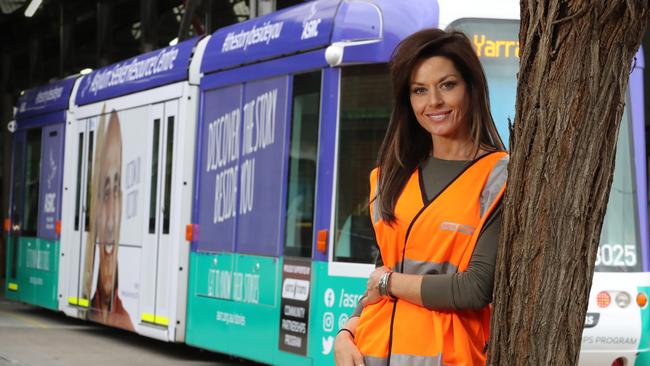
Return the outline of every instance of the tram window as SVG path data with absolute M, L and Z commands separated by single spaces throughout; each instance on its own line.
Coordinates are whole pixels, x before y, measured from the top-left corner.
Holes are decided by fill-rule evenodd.
M 167 122 L 168 123 L 167 130 L 166 153 L 165 165 L 166 163 L 165 177 L 164 209 L 163 216 L 163 234 L 169 234 L 170 220 L 170 212 L 171 208 L 170 204 L 171 196 L 171 180 L 172 174 L 173 152 L 174 123 L 174 116 L 169 116 Z
M 11 217 L 14 224 L 18 224 L 19 228 L 22 220 L 21 214 L 22 204 L 21 205 L 23 191 L 24 165 L 24 147 L 23 143 L 16 141 L 14 148 L 13 164 L 14 168 L 13 173 L 13 179 L 11 205 Z M 18 237 L 21 232 L 12 230 L 10 235 L 9 242 L 12 254 L 9 263 L 8 262 L 9 268 L 8 274 L 11 279 L 16 279 L 17 275 L 18 257 Z
M 154 119 L 154 131 L 152 145 L 152 157 L 151 180 L 150 199 L 149 222 L 149 227 L 148 232 L 151 234 L 155 233 L 155 228 L 157 197 L 157 188 L 158 166 L 159 138 L 160 123 L 160 119 Z
M 605 272 L 635 272 L 642 271 L 642 252 L 640 247 L 638 205 L 636 200 L 637 190 L 635 179 L 635 168 L 634 147 L 632 141 L 632 123 L 628 108 L 625 107 L 618 137 L 615 161 L 614 175 L 605 216 L 603 223 L 597 257 L 595 270 Z
M 286 215 L 284 255 L 288 256 L 311 257 L 313 236 L 313 229 L 318 143 L 321 78 L 321 71 L 294 76 L 292 110 L 292 121 L 291 128 Z
M 21 142 L 17 142 L 14 146 L 14 151 L 13 164 L 14 164 L 12 192 L 13 197 L 12 198 L 11 214 L 12 222 L 19 225 L 21 224 L 22 216 L 21 212 L 22 206 L 22 202 L 24 170 L 24 146 Z
M 80 217 L 79 213 L 80 209 L 81 185 L 82 165 L 83 138 L 84 133 L 79 133 L 78 148 L 78 153 L 77 176 L 76 183 L 77 181 L 76 192 L 75 217 L 74 224 L 74 229 L 75 231 L 79 230 L 79 225 Z
M 92 167 L 93 167 L 92 160 L 93 159 L 94 131 L 90 131 L 88 137 L 87 167 L 86 192 L 86 204 L 84 229 L 87 233 L 89 229 L 90 219 L 90 197 L 91 199 Z
M 23 235 L 28 236 L 35 236 L 37 231 L 38 213 L 39 187 L 40 176 L 39 178 L 41 159 L 41 138 L 42 132 L 40 128 L 32 129 L 27 132 L 26 157 L 25 183 L 24 217 Z
M 373 263 L 377 252 L 377 246 L 368 211 L 369 191 L 369 173 L 376 164 L 377 154 L 388 124 L 392 102 L 392 96 L 387 66 L 383 63 L 374 65 L 361 65 L 342 69 L 341 84 L 341 97 L 338 145 L 337 179 L 336 186 L 333 245 L 334 249 L 334 261 L 366 263 Z

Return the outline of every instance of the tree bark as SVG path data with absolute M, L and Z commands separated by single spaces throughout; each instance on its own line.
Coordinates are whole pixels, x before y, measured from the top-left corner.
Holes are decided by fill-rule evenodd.
M 494 305 L 489 352 L 489 365 L 573 365 L 577 362 L 600 234 L 612 180 L 617 136 L 623 111 L 629 72 L 649 18 L 648 0 L 521 0 L 520 43 L 521 55 L 514 127 L 510 137 L 511 151 L 508 184 L 504 200 L 505 207 L 495 280 Z

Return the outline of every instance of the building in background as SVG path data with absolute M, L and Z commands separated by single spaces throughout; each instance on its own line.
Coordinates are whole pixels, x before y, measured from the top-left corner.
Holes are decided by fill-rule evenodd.
M 80 72 L 85 69 L 94 69 L 198 35 L 210 34 L 219 28 L 304 2 L 306 0 L 141 0 L 137 1 L 121 0 L 52 0 L 41 3 L 30 18 L 24 14 L 32 2 L 37 5 L 40 0 L 0 0 L 0 104 L 1 155 L 0 180 L 0 222 L 4 225 L 8 212 L 11 142 L 11 135 L 6 124 L 13 119 L 14 107 L 22 91 Z M 0 278 L 5 275 L 6 235 L 4 229 L 0 239 Z

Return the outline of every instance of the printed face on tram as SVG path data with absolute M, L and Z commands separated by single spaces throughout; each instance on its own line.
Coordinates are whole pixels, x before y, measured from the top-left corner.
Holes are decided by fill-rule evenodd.
M 434 56 L 418 62 L 411 73 L 410 94 L 410 100 L 413 111 L 419 124 L 435 138 L 436 136 L 453 139 L 469 139 L 469 125 L 466 120 L 469 109 L 470 101 L 467 85 L 465 81 L 450 59 L 442 56 Z
M 121 179 L 122 142 L 118 116 L 114 111 L 111 115 L 102 147 L 98 201 L 99 201 L 97 217 L 97 238 L 99 245 L 100 267 L 99 272 L 102 295 L 110 299 L 113 291 L 117 261 L 117 251 L 118 253 L 122 202 Z

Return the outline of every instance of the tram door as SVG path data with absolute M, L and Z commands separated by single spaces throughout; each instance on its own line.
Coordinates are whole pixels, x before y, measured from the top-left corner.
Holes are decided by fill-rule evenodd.
M 174 268 L 171 264 L 172 244 L 170 237 L 170 229 L 172 225 L 172 182 L 176 127 L 178 108 L 178 99 L 153 105 L 150 110 L 147 129 L 150 133 L 148 139 L 148 174 L 145 178 L 145 184 L 149 185 L 148 196 L 144 201 L 149 203 L 145 211 L 145 231 L 141 267 L 141 323 L 167 327 L 169 322 L 168 316 L 169 312 L 168 307 L 169 292 L 171 288 L 171 274 L 175 273 Z
M 7 235 L 7 264 L 6 268 L 7 290 L 6 295 L 10 298 L 14 298 L 13 294 L 19 290 L 18 283 L 18 274 L 19 252 L 18 247 L 23 218 L 24 195 L 25 155 L 26 135 L 24 131 L 15 132 L 13 136 L 12 157 L 13 155 L 12 170 L 13 174 L 11 188 L 12 192 L 9 211 L 10 225 Z
M 96 146 L 96 120 L 91 118 L 67 127 L 73 129 L 73 139 L 70 143 L 74 144 L 74 152 L 71 161 L 65 162 L 75 170 L 74 184 L 65 188 L 73 191 L 71 196 L 74 200 L 74 216 L 72 222 L 64 223 L 64 225 L 71 225 L 72 233 L 66 256 L 69 267 L 63 270 L 69 271 L 67 278 L 67 304 L 85 309 L 89 307 L 93 282 L 94 242 L 88 238 L 91 224 L 92 186 L 93 171 Z

